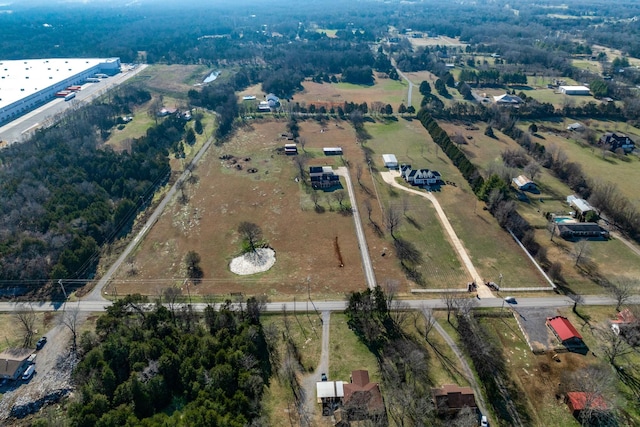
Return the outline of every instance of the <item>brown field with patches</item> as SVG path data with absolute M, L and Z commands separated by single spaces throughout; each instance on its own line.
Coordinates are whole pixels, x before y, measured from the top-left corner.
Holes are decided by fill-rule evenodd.
M 325 196 L 320 202 L 326 209 L 324 213 L 316 213 L 305 186 L 294 181 L 297 172 L 292 158 L 275 152 L 286 140 L 280 136 L 286 129 L 286 121 L 267 121 L 240 129 L 232 140 L 219 147 L 213 145 L 196 170 L 199 181 L 185 189 L 189 202 L 183 205 L 174 200 L 154 226 L 145 240 L 113 282 L 109 292 L 155 294 L 169 286 L 179 286 L 192 296 L 241 292 L 245 294 L 265 294 L 283 299 L 306 297 L 308 277 L 312 299 L 335 298 L 349 291 L 363 289 L 365 285 L 352 216 L 337 213 L 337 202 Z M 254 222 L 262 228 L 265 241 L 276 251 L 277 263 L 267 272 L 249 276 L 237 276 L 229 271 L 228 264 L 241 251 L 241 241 L 236 229 L 241 221 Z M 309 121 L 301 124 L 301 136 L 307 140 L 305 148 L 312 157 L 310 164 L 339 164 L 340 157 L 325 157 L 319 154 L 323 146 L 342 146 L 346 157 L 356 162 L 362 156 L 351 127 L 342 122 L 330 122 L 323 132 L 320 123 Z M 200 254 L 204 278 L 199 285 L 185 287 L 186 269 L 183 261 L 187 252 L 192 250 Z M 374 262 L 377 274 L 396 274 L 397 266 L 390 256 Z M 333 245 L 337 235 L 345 267 L 340 267 Z M 373 233 L 367 230 L 370 250 L 374 253 L 383 242 L 376 242 Z M 233 155 L 236 163 L 218 159 L 225 154 Z M 257 173 L 248 173 L 248 168 L 257 168 Z

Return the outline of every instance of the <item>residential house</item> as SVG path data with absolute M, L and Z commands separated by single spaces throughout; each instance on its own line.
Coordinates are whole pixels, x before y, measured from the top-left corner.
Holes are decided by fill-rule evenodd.
M 609 232 L 601 227 L 597 223 L 585 222 L 578 222 L 574 223 L 566 222 L 556 222 L 555 227 L 555 234 L 560 236 L 565 239 L 584 238 L 609 238 Z
M 560 343 L 567 347 L 583 347 L 584 345 L 581 335 L 566 317 L 562 316 L 554 316 L 546 319 L 546 325 L 553 333 Z
M 401 175 L 404 180 L 412 185 L 434 185 L 438 184 L 442 182 L 441 176 L 439 172 L 426 169 L 412 169 L 410 165 L 403 164 L 401 167 Z
M 523 102 L 522 98 L 519 97 L 515 95 L 505 94 L 502 95 L 493 97 L 495 103 L 501 105 L 515 105 L 522 104 Z
M 328 166 L 312 166 L 309 168 L 309 172 L 311 184 L 314 189 L 322 189 L 329 188 L 333 186 L 340 185 L 339 176 L 334 173 L 332 167 Z
M 610 321 L 611 325 L 611 328 L 615 334 L 624 336 L 630 344 L 634 344 L 640 341 L 640 320 L 633 314 L 629 308 L 626 308 L 618 313 L 616 319 Z
M 280 101 L 278 97 L 272 93 L 271 93 L 266 96 L 266 101 L 270 109 L 276 109 L 280 107 Z
M 448 384 L 443 386 L 440 388 L 433 388 L 432 393 L 434 404 L 438 413 L 452 415 L 458 412 L 465 407 L 468 407 L 472 409 L 477 409 L 477 406 L 473 390 L 469 387 L 461 387 L 457 385 Z
M 18 379 L 29 365 L 30 357 L 33 352 L 33 349 L 19 348 L 11 348 L 0 353 L 0 378 L 14 380 Z
M 626 135 L 622 133 L 614 132 L 607 132 L 600 138 L 598 144 L 601 146 L 609 147 L 609 150 L 614 151 L 614 152 L 620 148 L 622 148 L 625 153 L 631 153 L 635 148 L 635 142 Z
M 535 183 L 530 179 L 524 175 L 520 175 L 512 179 L 512 181 L 516 187 L 517 188 L 522 191 L 536 191 L 537 187 Z
M 600 412 L 604 412 L 608 411 L 608 407 L 604 398 L 600 395 L 595 393 L 579 392 L 568 392 L 565 397 L 565 401 L 569 409 L 575 418 L 580 419 L 583 411 L 587 410 Z
M 582 123 L 575 122 L 567 126 L 567 130 L 571 131 L 575 131 L 578 132 L 584 130 L 584 125 L 580 124 Z
M 370 382 L 369 375 L 367 370 L 354 370 L 351 375 L 351 382 L 343 385 L 344 392 L 343 405 L 347 413 L 350 420 L 358 420 L 372 418 L 384 417 L 385 413 L 385 408 L 379 384 Z

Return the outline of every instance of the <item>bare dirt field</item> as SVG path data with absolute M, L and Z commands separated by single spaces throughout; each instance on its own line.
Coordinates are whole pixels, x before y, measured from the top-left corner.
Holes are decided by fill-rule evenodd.
M 309 104 L 314 104 L 318 107 L 323 105 L 328 109 L 334 107 L 343 106 L 345 101 L 348 102 L 360 103 L 367 102 L 370 106 L 372 102 L 380 102 L 391 104 L 395 112 L 402 101 L 406 104 L 408 85 L 405 80 L 394 80 L 376 77 L 374 86 L 364 86 L 345 83 L 332 84 L 326 83 L 317 83 L 309 81 L 303 81 L 304 91 L 295 95 L 291 101 Z
M 308 289 L 313 298 L 336 295 L 365 286 L 352 217 L 328 209 L 322 214 L 316 213 L 303 185 L 295 181 L 297 171 L 292 158 L 277 153 L 276 149 L 287 141 L 280 136 L 285 130 L 285 121 L 269 121 L 240 129 L 232 140 L 221 146 L 211 148 L 196 171 L 199 181 L 184 189 L 189 201 L 181 205 L 177 200 L 168 208 L 112 286 L 119 293 L 140 293 L 153 294 L 168 286 L 182 286 L 184 294 L 197 295 L 239 292 L 246 294 L 266 294 L 280 298 L 305 297 Z M 241 221 L 254 222 L 262 228 L 265 242 L 276 251 L 277 262 L 270 271 L 246 278 L 235 275 L 228 270 L 229 261 L 240 253 L 241 241 L 236 229 Z M 320 133 L 320 126 L 308 130 L 305 123 L 301 133 L 308 141 L 307 150 L 313 150 L 315 145 L 353 145 L 353 129 L 335 126 L 326 132 Z M 200 255 L 204 278 L 199 285 L 183 287 L 186 270 L 184 258 L 188 251 L 195 251 Z M 345 267 L 340 267 L 335 244 L 336 236 Z M 336 158 L 318 158 L 311 161 L 322 164 L 332 162 Z M 234 156 L 222 161 L 224 155 Z

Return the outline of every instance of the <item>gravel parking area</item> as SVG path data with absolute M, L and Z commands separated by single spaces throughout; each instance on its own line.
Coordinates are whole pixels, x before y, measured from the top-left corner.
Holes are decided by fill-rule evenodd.
M 564 348 L 557 341 L 545 323 L 547 318 L 559 315 L 557 308 L 520 308 L 514 305 L 514 315 L 530 347 L 534 353 L 541 353 L 559 348 Z

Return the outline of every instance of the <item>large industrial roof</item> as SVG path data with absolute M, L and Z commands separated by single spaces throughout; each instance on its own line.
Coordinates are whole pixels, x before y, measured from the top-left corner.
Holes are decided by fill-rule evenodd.
M 95 66 L 109 60 L 94 58 L 54 58 L 50 59 L 8 60 L 0 60 L 0 109 L 15 102 Z

